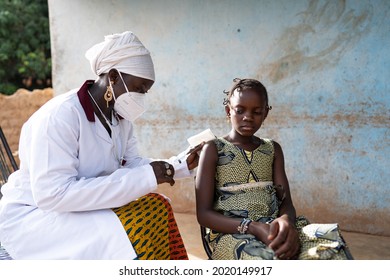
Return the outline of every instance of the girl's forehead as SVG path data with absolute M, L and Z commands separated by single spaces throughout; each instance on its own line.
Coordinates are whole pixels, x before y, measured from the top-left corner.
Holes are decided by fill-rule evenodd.
M 256 90 L 252 89 L 245 89 L 241 91 L 235 90 L 232 95 L 230 102 L 233 103 L 237 103 L 250 102 L 258 104 L 264 104 L 265 102 L 265 98 L 264 94 Z

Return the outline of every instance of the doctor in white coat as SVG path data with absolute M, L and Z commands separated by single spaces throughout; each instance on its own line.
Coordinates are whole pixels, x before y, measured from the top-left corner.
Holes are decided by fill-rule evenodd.
M 3 196 L 0 202 L 0 241 L 13 259 L 136 259 L 137 255 L 120 221 L 112 208 L 120 207 L 149 193 L 156 191 L 158 184 L 167 183 L 174 184 L 174 178 L 190 176 L 190 170 L 197 166 L 197 152 L 201 147 L 192 151 L 182 160 L 175 158 L 165 161 L 155 161 L 139 156 L 132 122 L 144 112 L 144 98 L 155 80 L 153 63 L 149 52 L 132 32 L 127 32 L 106 36 L 104 42 L 97 44 L 87 51 L 86 55 L 94 72 L 98 76 L 96 80 L 88 80 L 80 88 L 55 97 L 39 109 L 23 126 L 19 144 L 20 169 L 12 174 L 2 189 Z

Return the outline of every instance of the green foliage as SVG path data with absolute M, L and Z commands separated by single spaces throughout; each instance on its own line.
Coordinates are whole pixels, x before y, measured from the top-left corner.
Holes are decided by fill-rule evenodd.
M 48 5 L 47 0 L 0 0 L 0 92 L 6 94 L 12 94 L 19 88 L 24 88 L 31 89 L 42 88 L 51 86 L 51 61 L 50 38 L 48 11 Z

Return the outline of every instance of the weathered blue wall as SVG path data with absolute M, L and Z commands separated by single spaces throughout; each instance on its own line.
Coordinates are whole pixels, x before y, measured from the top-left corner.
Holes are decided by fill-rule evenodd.
M 339 222 L 344 230 L 390 235 L 389 141 L 390 111 L 389 79 L 390 75 L 390 0 L 356 1 L 272 1 L 249 0 L 201 1 L 178 0 L 158 1 L 75 1 L 57 1 L 49 0 L 53 54 L 53 71 L 56 94 L 77 86 L 92 76 L 83 52 L 92 44 L 102 40 L 104 35 L 129 30 L 134 31 L 151 51 L 155 63 L 157 79 L 149 96 L 150 110 L 137 123 L 137 132 L 143 154 L 154 157 L 167 157 L 187 146 L 186 138 L 209 127 L 218 135 L 226 134 L 230 128 L 224 117 L 222 90 L 229 88 L 234 77 L 253 77 L 261 80 L 268 88 L 272 110 L 259 135 L 277 140 L 284 148 L 286 168 L 298 214 L 304 214 L 314 222 Z M 189 180 L 169 192 L 186 205 L 176 207 L 185 211 L 194 211 L 193 181 Z

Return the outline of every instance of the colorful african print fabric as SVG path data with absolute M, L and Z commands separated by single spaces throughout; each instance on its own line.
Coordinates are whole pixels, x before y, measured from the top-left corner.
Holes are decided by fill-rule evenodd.
M 172 208 L 167 198 L 157 193 L 150 193 L 126 205 L 113 210 L 119 218 L 137 254 L 139 260 L 187 260 L 188 256 L 174 216 Z
M 215 181 L 215 192 L 214 209 L 226 216 L 239 219 L 248 218 L 252 220 L 267 223 L 278 217 L 279 209 L 281 202 L 279 198 L 283 199 L 283 187 L 273 185 L 272 169 L 274 157 L 274 150 L 273 141 L 268 139 L 262 139 L 259 147 L 253 151 L 246 151 L 219 137 L 215 142 L 218 152 L 218 160 Z M 304 216 L 298 216 L 295 225 L 299 233 L 301 249 L 298 259 L 347 259 L 343 249 L 345 245 L 337 224 L 311 224 Z M 274 251 L 250 234 L 225 234 L 212 231 L 207 229 L 206 239 L 212 251 L 211 259 L 240 259 L 244 260 L 265 259 L 276 259 Z

